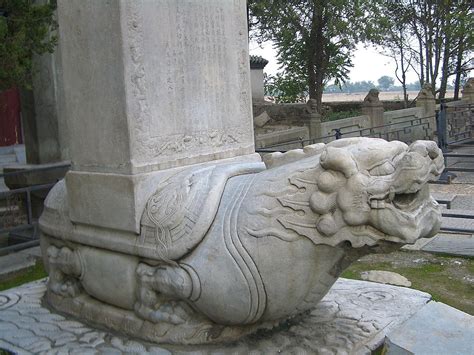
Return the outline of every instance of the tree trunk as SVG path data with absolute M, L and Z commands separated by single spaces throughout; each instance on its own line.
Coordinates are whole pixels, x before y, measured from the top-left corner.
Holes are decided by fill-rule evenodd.
M 323 32 L 325 24 L 324 21 L 324 2 L 319 1 L 315 1 L 315 5 L 313 13 L 311 31 L 310 37 L 311 45 L 309 48 L 308 68 L 309 92 L 310 99 L 315 99 L 317 104 L 318 112 L 322 113 L 322 108 L 323 81 L 325 68 L 324 67 L 324 62 L 326 43 Z M 316 51 L 316 42 L 320 48 L 324 49 Z
M 439 93 L 439 99 L 444 99 L 446 95 L 448 78 L 449 76 L 449 71 L 450 49 L 450 40 L 446 34 L 444 45 L 443 58 L 442 69 L 442 73 L 440 86 Z
M 464 47 L 464 42 L 462 38 L 461 38 L 459 42 L 457 55 L 455 72 L 454 93 L 454 100 L 459 100 L 460 85 L 461 79 L 462 63 Z

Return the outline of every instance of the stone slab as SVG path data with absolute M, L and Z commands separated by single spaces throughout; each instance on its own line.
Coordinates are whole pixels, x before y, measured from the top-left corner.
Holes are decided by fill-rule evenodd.
M 234 343 L 211 346 L 197 346 L 189 347 L 149 344 L 90 327 L 82 323 L 52 312 L 42 304 L 42 298 L 46 289 L 46 278 L 20 287 L 0 292 L 0 349 L 5 349 L 19 354 L 32 353 L 76 353 L 85 354 L 101 352 L 113 354 L 117 353 L 190 354 L 228 353 L 237 354 L 285 353 L 340 354 L 366 354 L 381 345 L 385 336 L 412 316 L 430 300 L 430 294 L 411 289 L 355 280 L 339 279 L 318 306 L 310 312 L 283 323 L 278 328 L 259 332 Z
M 424 246 L 432 241 L 435 237 L 431 237 L 433 238 L 421 238 L 417 240 L 414 244 L 409 244 L 405 245 L 400 249 L 406 250 L 410 250 L 414 251 L 421 250 Z
M 30 267 L 34 266 L 36 263 L 36 258 L 28 254 L 24 253 L 14 253 L 6 255 L 0 257 L 0 280 L 8 277 Z
M 463 256 L 474 256 L 474 235 L 456 234 L 446 234 L 442 233 L 444 234 L 439 234 L 420 249 L 423 251 L 435 253 L 449 254 Z
M 429 355 L 436 354 L 473 354 L 474 322 L 474 317 L 470 315 L 442 303 L 432 301 L 429 303 L 397 329 L 387 334 L 385 346 L 387 350 L 386 355 L 405 354 Z
M 38 247 L 34 247 L 21 250 L 17 252 L 17 253 L 30 256 L 34 258 L 41 259 L 42 255 L 41 249 L 40 246 L 36 246 Z
M 442 227 L 445 228 L 461 228 L 470 231 L 474 231 L 474 219 L 461 218 L 457 218 L 443 217 L 442 220 Z

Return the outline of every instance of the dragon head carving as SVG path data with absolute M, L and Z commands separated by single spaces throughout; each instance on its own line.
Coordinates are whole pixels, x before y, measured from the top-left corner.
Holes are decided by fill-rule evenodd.
M 302 150 L 286 153 L 278 159 L 285 160 L 285 164 L 276 169 L 291 169 L 288 165 L 288 158 L 299 161 L 292 164 L 307 165 L 306 169 L 299 169 L 288 178 L 290 182 L 296 189 L 277 198 L 280 204 L 299 213 L 281 213 L 275 218 L 287 230 L 309 238 L 317 244 L 336 245 L 343 241 L 349 241 L 355 247 L 366 245 L 373 245 L 382 240 L 403 244 L 415 242 L 418 238 L 432 236 L 439 230 L 441 217 L 439 206 L 429 193 L 428 181 L 435 180 L 444 169 L 444 160 L 441 152 L 434 141 L 417 141 L 409 146 L 401 142 L 370 138 L 350 138 L 334 141 L 325 145 L 321 144 Z M 310 199 L 308 204 L 303 203 L 304 199 Z

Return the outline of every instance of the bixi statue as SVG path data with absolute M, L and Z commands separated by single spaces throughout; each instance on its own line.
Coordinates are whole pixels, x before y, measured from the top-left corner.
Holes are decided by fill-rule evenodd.
M 142 215 L 140 235 L 108 235 L 99 241 L 91 236 L 91 227 L 77 226 L 69 221 L 67 197 L 64 182 L 58 183 L 48 196 L 40 223 L 42 234 L 42 246 L 50 276 L 46 298 L 48 303 L 55 309 L 133 336 L 154 342 L 194 344 L 233 340 L 262 327 L 270 327 L 292 316 L 312 308 L 325 295 L 341 273 L 350 263 L 368 253 L 392 251 L 419 238 L 433 236 L 439 230 L 441 214 L 438 205 L 429 194 L 428 182 L 442 173 L 444 164 L 441 152 L 433 141 L 417 141 L 409 146 L 401 142 L 367 138 L 348 138 L 282 153 L 274 153 L 264 157 L 265 163 L 235 164 L 206 164 L 181 170 L 160 184 L 148 201 Z

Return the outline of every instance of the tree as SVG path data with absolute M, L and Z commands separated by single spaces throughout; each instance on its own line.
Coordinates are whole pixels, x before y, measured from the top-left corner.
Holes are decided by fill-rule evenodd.
M 249 16 L 249 27 L 251 31 L 251 36 L 261 42 L 268 40 L 273 41 L 277 50 L 277 58 L 283 72 L 282 76 L 290 79 L 294 77 L 299 82 L 305 82 L 309 97 L 317 101 L 318 109 L 321 110 L 322 95 L 325 84 L 332 79 L 338 84 L 342 84 L 348 77 L 349 69 L 352 65 L 351 54 L 358 40 L 363 37 L 363 32 L 367 24 L 366 19 L 368 12 L 361 6 L 367 2 L 349 2 L 341 0 L 248 0 Z
M 407 81 L 407 73 L 412 65 L 414 55 L 412 50 L 410 50 L 410 39 L 409 25 L 411 18 L 411 14 L 402 1 L 398 1 L 380 2 L 374 1 L 373 6 L 378 15 L 376 19 L 379 31 L 370 34 L 370 38 L 373 43 L 379 45 L 381 53 L 391 58 L 395 64 L 395 69 L 394 73 L 397 80 L 402 86 L 404 101 L 404 106 L 408 108 Z
M 32 0 L 0 0 L 0 91 L 7 89 L 13 86 L 22 86 L 29 87 L 31 83 L 32 58 L 34 54 L 40 55 L 47 52 L 53 52 L 57 39 L 55 35 L 50 35 L 50 31 L 55 29 L 57 25 L 54 19 L 55 2 L 51 1 L 44 4 L 37 4 Z
M 286 103 L 305 102 L 307 96 L 307 89 L 305 80 L 295 77 L 290 77 L 282 73 L 278 73 L 274 76 L 265 76 L 264 79 L 265 94 L 274 98 L 276 103 Z
M 443 1 L 427 0 L 399 0 L 383 2 L 373 1 L 373 6 L 378 7 L 378 26 L 381 30 L 378 36 L 374 36 L 370 39 L 383 47 L 382 52 L 387 52 L 397 62 L 397 69 L 401 74 L 396 76 L 405 88 L 406 83 L 405 74 L 410 66 L 418 75 L 421 87 L 426 81 L 432 83 L 433 93 L 438 93 L 440 98 L 445 98 L 449 78 L 455 74 L 455 93 L 459 92 L 460 81 L 463 75 L 472 69 L 472 53 L 474 49 L 474 39 L 471 33 L 474 25 L 474 19 L 471 2 L 467 0 L 447 0 Z M 439 82 L 439 89 L 434 87 Z
M 382 76 L 377 80 L 378 84 L 378 87 L 382 90 L 386 91 L 391 87 L 394 85 L 394 80 L 392 77 L 388 76 Z

